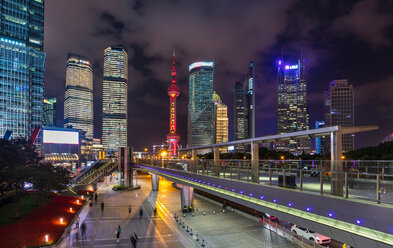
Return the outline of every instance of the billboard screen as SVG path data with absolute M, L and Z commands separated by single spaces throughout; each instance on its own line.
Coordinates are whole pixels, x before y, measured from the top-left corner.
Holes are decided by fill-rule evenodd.
M 43 133 L 43 143 L 60 144 L 74 144 L 78 145 L 79 143 L 79 132 L 75 131 L 68 131 L 50 130 L 44 130 Z

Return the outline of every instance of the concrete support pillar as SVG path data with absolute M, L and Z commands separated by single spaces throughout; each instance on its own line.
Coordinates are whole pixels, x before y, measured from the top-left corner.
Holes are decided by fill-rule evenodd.
M 213 148 L 214 160 L 214 175 L 219 177 L 220 175 L 220 156 L 219 158 L 220 154 L 219 149 L 216 147 Z
M 128 147 L 128 165 L 127 175 L 128 181 L 127 180 L 128 186 L 133 187 L 133 178 L 134 162 L 133 151 L 133 147 Z
M 189 207 L 193 207 L 193 196 L 194 188 L 192 187 L 187 186 L 178 184 L 177 185 L 180 189 L 181 187 L 181 209 L 184 209 L 184 207 L 189 208 Z
M 252 181 L 256 183 L 259 183 L 259 148 L 258 143 L 252 142 L 251 143 L 251 161 Z
M 192 150 L 192 159 L 196 161 L 197 160 L 196 151 L 197 150 Z
M 152 187 L 152 191 L 158 191 L 159 189 L 159 175 L 152 173 L 151 174 L 151 179 Z
M 343 196 L 343 178 L 344 180 L 343 171 L 343 165 L 341 160 L 342 154 L 342 135 L 340 131 L 335 131 L 337 132 L 331 132 L 330 136 L 331 152 L 331 173 L 332 171 L 331 180 L 331 193 L 332 195 Z
M 118 180 L 119 185 L 124 186 L 129 186 L 128 181 L 129 183 L 129 178 L 128 173 L 129 169 L 128 158 L 128 149 L 125 147 L 119 147 L 118 150 L 117 158 L 119 175 L 118 176 L 119 182 Z

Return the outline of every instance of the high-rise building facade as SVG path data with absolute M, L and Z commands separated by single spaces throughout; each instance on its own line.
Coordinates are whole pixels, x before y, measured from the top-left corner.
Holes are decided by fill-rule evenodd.
M 52 127 L 56 126 L 56 102 L 57 102 L 56 98 L 52 98 L 50 99 L 44 99 L 44 109 L 43 113 L 44 113 L 43 121 L 43 125 L 45 126 Z
M 235 84 L 234 105 L 234 139 L 237 140 L 241 140 L 246 138 L 245 106 L 245 92 L 243 84 L 240 82 L 236 82 Z
M 0 6 L 0 138 L 8 130 L 12 131 L 12 137 L 20 137 L 28 138 L 36 127 L 42 128 L 44 89 L 45 52 L 43 52 L 44 42 L 44 0 L 40 1 L 30 0 L 2 0 Z M 41 134 L 36 142 L 41 142 Z
M 246 138 L 254 138 L 255 136 L 255 76 L 254 63 L 252 60 L 250 63 L 248 72 L 244 83 L 245 93 L 245 118 L 246 130 L 245 132 Z
M 220 96 L 214 91 L 213 95 L 214 109 L 214 143 L 224 143 L 228 142 L 228 107 L 221 100 Z M 227 152 L 227 148 L 226 147 L 224 148 L 219 148 L 220 152 Z
M 83 131 L 85 134 L 86 139 L 93 140 L 93 73 L 92 66 L 89 60 L 82 56 L 74 54 L 69 54 L 68 56 L 66 72 L 66 82 L 64 106 L 64 127 L 71 127 Z
M 325 152 L 324 146 L 324 142 L 325 138 L 323 137 L 316 137 L 315 140 L 315 153 L 318 154 L 324 154 Z M 316 121 L 315 124 L 315 128 L 317 129 L 325 127 L 325 122 L 323 121 Z
M 335 80 L 330 83 L 328 88 L 325 93 L 324 106 L 324 113 L 325 125 L 328 126 L 340 125 L 343 126 L 354 126 L 354 89 L 352 85 L 345 78 L 340 80 Z M 354 149 L 354 136 L 351 134 L 342 135 L 342 151 L 347 152 Z M 326 139 L 326 148 L 329 148 L 330 139 Z
M 309 121 L 307 107 L 307 99 L 306 91 L 307 85 L 304 76 L 304 67 L 303 60 L 299 59 L 297 64 L 285 64 L 281 59 L 278 64 L 278 77 L 277 98 L 276 121 L 276 130 L 277 134 L 280 134 L 299 131 L 308 130 L 309 128 Z M 306 139 L 300 140 L 293 140 L 277 143 L 275 148 L 280 151 L 288 151 L 294 154 L 309 153 L 310 151 L 310 140 Z
M 188 131 L 188 146 L 197 146 L 213 144 L 214 140 L 214 119 L 213 86 L 214 62 L 201 61 L 190 64 L 189 68 L 189 97 L 188 114 L 189 118 Z M 201 151 L 202 153 L 207 151 Z
M 127 147 L 127 119 L 128 69 L 128 55 L 126 49 L 120 45 L 118 46 L 111 46 L 105 49 L 104 54 L 104 67 L 103 90 L 103 108 L 102 141 L 104 148 L 117 152 L 118 147 Z

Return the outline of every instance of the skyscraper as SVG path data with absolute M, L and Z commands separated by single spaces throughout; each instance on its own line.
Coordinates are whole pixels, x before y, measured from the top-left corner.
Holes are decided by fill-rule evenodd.
M 52 127 L 56 126 L 56 98 L 53 98 L 49 99 L 44 99 L 44 120 L 43 125 L 46 126 Z
M 220 96 L 214 91 L 213 95 L 214 109 L 214 143 L 223 143 L 228 142 L 228 110 L 227 105 L 224 104 L 221 100 Z M 222 152 L 227 152 L 227 148 L 226 147 L 224 148 L 220 148 L 218 149 Z
M 43 52 L 44 42 L 44 1 L 27 0 L 23 1 L 17 0 L 6 0 L 1 2 L 0 7 L 0 118 L 0 136 L 1 138 L 8 129 L 13 132 L 12 137 L 17 137 L 21 136 L 27 138 L 31 135 L 35 127 L 42 127 L 44 88 L 45 52 Z M 40 142 L 40 138 L 36 141 Z
M 307 85 L 303 73 L 304 69 L 303 60 L 299 59 L 297 64 L 285 64 L 281 59 L 278 64 L 278 82 L 277 93 L 276 130 L 277 134 L 281 134 L 298 131 L 309 130 L 309 123 L 306 96 L 306 91 Z M 306 139 L 300 140 L 293 140 L 277 143 L 275 148 L 280 151 L 288 151 L 295 154 L 308 153 L 310 152 L 310 141 Z
M 328 126 L 340 125 L 343 126 L 354 126 L 354 89 L 352 85 L 345 79 L 335 80 L 330 83 L 328 88 L 325 93 L 324 106 L 324 111 L 325 125 Z M 347 152 L 354 149 L 354 138 L 352 134 L 346 134 L 342 136 L 342 148 L 343 152 Z M 329 148 L 330 139 L 325 139 L 327 144 L 325 148 Z
M 178 143 L 180 140 L 180 135 L 176 133 L 177 129 L 176 114 L 176 99 L 179 95 L 180 94 L 180 90 L 178 86 L 176 84 L 176 79 L 175 58 L 175 52 L 173 52 L 173 61 L 172 76 L 172 80 L 171 84 L 168 89 L 167 92 L 170 97 L 170 110 L 169 117 L 170 115 L 169 122 L 169 133 L 167 134 L 168 150 L 170 151 L 170 155 L 175 156 L 177 155 Z
M 196 146 L 212 144 L 214 141 L 214 120 L 213 95 L 213 84 L 214 62 L 200 61 L 191 64 L 189 67 L 189 100 L 188 111 L 189 115 L 188 136 L 188 146 Z M 200 152 L 206 152 L 205 150 Z
M 245 111 L 245 92 L 243 84 L 240 82 L 236 82 L 235 84 L 234 105 L 234 139 L 237 140 L 241 140 L 246 138 L 246 132 Z M 245 148 L 241 148 L 242 151 Z
M 254 138 L 255 136 L 255 80 L 254 63 L 255 62 L 251 61 L 249 67 L 249 68 L 244 84 L 246 90 L 245 95 L 245 118 L 246 130 L 245 132 L 246 138 Z
M 127 92 L 128 84 L 128 55 L 126 50 L 123 46 L 119 45 L 117 46 L 111 46 L 105 49 L 104 54 L 104 68 L 103 91 L 103 124 L 102 126 L 103 130 L 102 139 L 104 148 L 115 151 L 117 151 L 118 147 L 127 147 L 127 98 L 128 90 Z
M 84 131 L 86 139 L 93 140 L 93 73 L 92 66 L 89 60 L 82 56 L 74 54 L 69 54 L 68 56 L 66 74 L 66 82 L 64 108 L 64 127 L 72 127 L 72 128 Z
M 325 152 L 324 146 L 324 142 L 325 138 L 323 137 L 316 137 L 315 140 L 315 153 L 318 154 L 324 154 Z M 317 129 L 325 127 L 325 122 L 323 121 L 316 121 L 315 124 L 315 128 Z

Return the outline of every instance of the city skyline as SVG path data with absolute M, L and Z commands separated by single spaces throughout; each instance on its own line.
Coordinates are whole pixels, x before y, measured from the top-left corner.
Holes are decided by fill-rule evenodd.
M 332 79 L 347 78 L 356 87 L 355 102 L 356 125 L 378 124 L 381 128 L 368 138 L 368 134 L 360 134 L 356 136 L 357 147 L 374 145 L 380 142 L 391 131 L 393 124 L 391 111 L 392 101 L 388 94 L 393 76 L 386 65 L 392 63 L 393 52 L 391 35 L 383 31 L 392 25 L 387 17 L 390 9 L 388 5 L 385 12 L 380 11 L 381 2 L 367 1 L 360 1 L 349 3 L 317 3 L 307 6 L 298 1 L 271 4 L 255 2 L 244 4 L 229 2 L 228 6 L 216 5 L 211 8 L 211 13 L 205 20 L 217 24 L 202 26 L 192 22 L 187 25 L 179 20 L 185 20 L 179 12 L 173 12 L 171 3 L 134 5 L 120 1 L 121 8 L 113 8 L 103 1 L 98 1 L 95 10 L 90 9 L 91 2 L 81 3 L 71 1 L 68 6 L 46 2 L 46 25 L 45 35 L 48 58 L 45 89 L 47 97 L 58 97 L 59 105 L 64 99 L 57 91 L 64 79 L 64 74 L 59 74 L 59 58 L 63 58 L 70 51 L 81 53 L 91 58 L 94 70 L 95 111 L 95 136 L 100 137 L 101 123 L 96 117 L 101 116 L 102 72 L 103 60 L 101 51 L 110 44 L 124 43 L 129 51 L 130 85 L 128 92 L 130 99 L 134 99 L 134 105 L 129 101 L 129 112 L 136 117 L 129 121 L 128 130 L 152 130 L 147 134 L 141 137 L 141 132 L 129 132 L 128 139 L 131 145 L 139 149 L 143 148 L 144 143 L 161 143 L 167 132 L 167 96 L 163 93 L 167 87 L 167 73 L 170 68 L 170 52 L 174 46 L 178 52 L 178 86 L 183 93 L 178 100 L 178 131 L 181 136 L 186 137 L 188 89 L 187 65 L 199 59 L 214 60 L 216 65 L 215 72 L 215 88 L 227 104 L 229 109 L 233 110 L 233 87 L 227 87 L 235 81 L 241 81 L 249 61 L 254 60 L 257 81 L 256 102 L 256 136 L 275 133 L 274 90 L 276 86 L 276 64 L 283 51 L 284 57 L 294 58 L 298 57 L 302 48 L 306 69 L 307 91 L 310 110 L 310 123 L 323 119 L 323 95 Z M 189 20 L 194 20 L 198 14 L 190 11 L 204 7 L 191 4 L 181 3 L 178 7 L 183 9 L 190 16 Z M 229 32 L 230 23 L 241 20 L 255 32 L 249 33 L 241 26 L 235 33 Z M 359 30 L 354 24 L 359 18 L 359 12 L 369 17 L 370 21 Z M 265 17 L 251 18 L 257 9 L 264 9 L 268 4 L 269 10 Z M 237 6 L 240 10 L 229 20 L 221 14 L 228 13 Z M 71 11 L 76 11 L 75 18 L 68 23 L 62 22 Z M 230 128 L 230 137 L 233 138 L 233 113 L 229 110 Z M 155 29 L 155 15 L 160 16 L 161 29 Z M 261 24 L 265 18 L 269 18 L 276 25 Z M 234 42 L 245 34 L 252 38 Z M 71 34 L 66 36 L 57 31 L 64 29 Z M 181 37 L 176 35 L 181 29 L 186 35 Z M 387 89 L 377 97 L 379 88 Z M 149 124 L 144 120 L 153 120 L 155 125 Z M 185 137 L 180 143 L 184 146 L 187 142 Z M 134 25 L 142 25 L 140 29 L 133 29 Z M 153 39 L 155 33 L 163 39 Z M 343 27 L 337 27 L 337 23 L 344 23 Z M 296 26 L 301 20 L 304 26 Z M 135 107 L 144 106 L 143 111 Z M 377 18 L 382 20 L 375 25 Z M 81 39 L 70 39 L 77 36 Z M 76 5 L 81 8 L 70 7 Z M 63 11 L 56 11 L 59 7 Z

